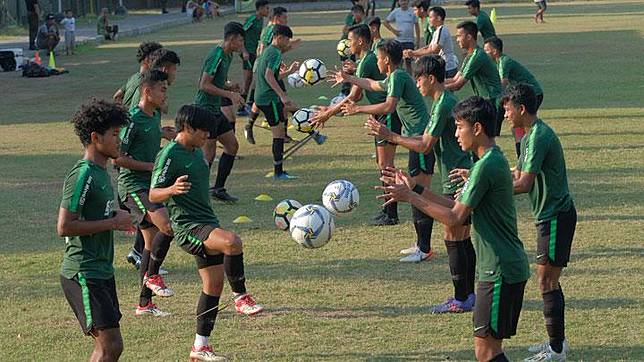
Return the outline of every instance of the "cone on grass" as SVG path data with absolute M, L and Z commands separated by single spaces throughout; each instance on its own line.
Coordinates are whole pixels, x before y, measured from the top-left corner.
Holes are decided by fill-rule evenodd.
M 42 65 L 42 60 L 38 51 L 35 54 L 34 58 L 34 62 L 39 65 Z
M 239 224 L 250 223 L 253 221 L 248 216 L 242 215 L 233 220 L 234 225 L 235 224 Z
M 55 59 L 53 51 L 51 53 L 50 51 L 49 58 L 48 67 L 52 69 L 55 69 L 56 67 Z
M 259 194 L 255 199 L 255 200 L 260 201 L 272 201 L 273 199 L 270 195 L 266 194 Z
M 497 20 L 497 15 L 496 10 L 497 9 L 493 8 L 490 14 L 490 19 L 492 23 L 492 24 L 496 26 Z

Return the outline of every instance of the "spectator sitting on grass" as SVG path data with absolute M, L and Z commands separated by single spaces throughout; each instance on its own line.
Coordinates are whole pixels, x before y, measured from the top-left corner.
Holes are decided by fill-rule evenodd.
M 192 17 L 194 23 L 195 22 L 201 22 L 205 13 L 204 9 L 195 1 L 188 1 L 186 5 L 186 12 L 188 16 Z
M 97 34 L 104 36 L 105 40 L 109 40 L 116 41 L 117 36 L 118 32 L 118 25 L 110 25 L 109 18 L 109 10 L 106 8 L 102 8 L 101 13 L 97 20 Z
M 36 42 L 38 49 L 43 50 L 47 50 L 47 54 L 53 51 L 60 41 L 59 29 L 55 21 L 55 18 L 53 14 L 48 14 L 46 17 L 46 22 L 38 29 Z

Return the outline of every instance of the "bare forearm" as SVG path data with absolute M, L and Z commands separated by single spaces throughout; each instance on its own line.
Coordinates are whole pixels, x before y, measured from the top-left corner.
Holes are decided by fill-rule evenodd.
M 154 203 L 162 203 L 166 201 L 171 197 L 173 196 L 172 187 L 171 185 L 171 187 L 163 188 L 152 188 L 149 192 L 149 200 Z
M 367 78 L 361 78 L 353 76 L 349 76 L 351 77 L 348 77 L 347 81 L 357 86 L 362 89 L 369 91 L 374 91 L 378 92 L 379 91 L 383 91 L 381 84 L 377 81 Z
M 429 142 L 422 136 L 409 137 L 405 137 L 399 134 L 394 133 L 390 141 L 407 149 L 413 151 L 420 153 L 425 154 L 431 151 L 434 144 L 434 142 L 430 141 Z
M 230 91 L 220 88 L 208 83 L 204 84 L 200 84 L 200 90 L 201 90 L 211 95 L 216 96 L 228 98 L 230 98 Z
M 153 171 L 154 163 L 146 162 L 135 160 L 130 157 L 125 156 L 121 156 L 114 161 L 117 166 L 128 169 L 136 171 Z
M 107 218 L 109 219 L 97 220 L 71 220 L 62 222 L 58 226 L 58 232 L 60 236 L 84 236 L 111 230 L 115 229 L 115 218 Z
M 432 217 L 447 226 L 453 226 L 462 225 L 465 220 L 460 217 L 452 210 L 455 203 L 454 201 L 434 194 L 428 190 L 424 190 L 423 195 L 414 194 L 409 202 L 424 213 Z
M 382 103 L 370 105 L 364 105 L 356 107 L 356 111 L 359 113 L 376 114 L 382 115 L 380 114 L 388 114 L 392 112 L 389 108 L 388 104 L 385 102 Z

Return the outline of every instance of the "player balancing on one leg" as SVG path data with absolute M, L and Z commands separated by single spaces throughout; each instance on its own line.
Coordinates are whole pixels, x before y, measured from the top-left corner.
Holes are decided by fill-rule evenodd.
M 58 216 L 57 231 L 59 235 L 65 237 L 65 251 L 62 264 L 60 280 L 63 291 L 68 302 L 80 324 L 83 333 L 94 337 L 94 349 L 89 359 L 93 361 L 117 361 L 123 350 L 123 343 L 119 325 L 121 317 L 115 283 L 113 266 L 114 250 L 113 230 L 133 231 L 132 219 L 127 212 L 115 209 L 114 194 L 110 176 L 106 170 L 108 158 L 119 158 L 119 136 L 120 128 L 128 124 L 128 114 L 122 106 L 104 101 L 94 99 L 83 105 L 71 120 L 85 150 L 84 156 L 67 175 L 63 188 L 63 194 Z
M 264 50 L 257 61 L 257 82 L 255 92 L 255 102 L 265 117 L 270 126 L 273 137 L 272 148 L 274 171 L 273 180 L 290 180 L 298 177 L 288 174 L 283 168 L 284 138 L 287 119 L 284 110 L 294 113 L 299 107 L 291 100 L 280 86 L 277 80 L 294 72 L 299 65 L 296 61 L 284 71 L 281 65 L 282 61 L 282 54 L 290 48 L 290 41 L 293 35 L 292 31 L 288 26 L 276 24 L 273 28 L 273 39 L 271 45 Z
M 529 70 L 517 61 L 503 53 L 503 41 L 497 37 L 492 37 L 485 40 L 484 50 L 497 64 L 500 79 L 503 88 L 507 88 L 510 85 L 521 83 L 526 83 L 532 86 L 536 95 L 536 108 L 538 110 L 543 100 L 543 91 L 540 84 Z M 519 158 L 521 140 L 525 134 L 522 128 L 512 128 L 515 139 L 515 145 L 517 156 Z
M 414 73 L 419 90 L 424 97 L 431 97 L 432 101 L 430 120 L 422 136 L 410 137 L 405 137 L 390 131 L 380 123 L 373 119 L 369 119 L 365 125 L 372 135 L 402 146 L 412 151 L 423 153 L 434 152 L 440 171 L 443 197 L 454 199 L 456 186 L 449 178 L 449 173 L 455 169 L 469 169 L 472 164 L 469 153 L 461 149 L 455 137 L 455 123 L 451 112 L 457 101 L 453 93 L 444 89 L 445 69 L 445 63 L 438 55 L 421 57 L 414 65 Z M 471 240 L 468 219 L 467 223 L 451 226 L 445 225 L 445 242 L 452 279 L 454 286 L 454 295 L 432 309 L 432 313 L 470 312 L 475 304 L 474 286 L 476 257 Z
M 407 201 L 450 227 L 460 226 L 471 217 L 474 229 L 478 282 L 473 316 L 474 346 L 476 358 L 480 361 L 508 361 L 503 351 L 502 341 L 515 335 L 522 306 L 525 285 L 529 276 L 529 264 L 521 241 L 518 237 L 516 213 L 513 195 L 512 178 L 507 160 L 491 135 L 495 132 L 495 110 L 491 103 L 480 97 L 473 96 L 454 106 L 453 112 L 456 123 L 456 137 L 462 149 L 476 153 L 479 159 L 473 166 L 459 196 L 455 199 L 437 195 L 416 183 L 402 171 L 390 170 L 382 180 L 390 186 L 384 187 L 387 194 L 378 197 L 393 201 Z
M 229 106 L 238 106 L 244 102 L 236 87 L 232 87 L 227 81 L 229 67 L 233 57 L 233 53 L 242 51 L 244 44 L 244 30 L 242 24 L 235 22 L 229 22 L 224 29 L 224 39 L 223 44 L 215 46 L 209 53 L 205 59 L 197 92 L 195 96 L 195 104 L 199 105 L 214 113 L 212 120 L 224 119 L 224 121 L 212 126 L 214 130 L 209 136 L 213 137 L 207 141 L 204 147 L 204 153 L 209 166 L 212 166 L 215 156 L 218 141 L 223 145 L 224 149 L 219 161 L 215 183 L 211 190 L 211 197 L 221 202 L 234 203 L 239 199 L 231 195 L 226 191 L 225 184 L 232 169 L 239 146 L 231 121 L 222 111 L 222 107 Z
M 351 53 L 358 58 L 355 74 L 360 78 L 368 78 L 380 81 L 387 77 L 379 71 L 377 63 L 377 57 L 371 49 L 371 33 L 369 27 L 364 24 L 351 26 L 348 31 L 348 37 Z M 312 117 L 311 122 L 315 127 L 321 127 L 334 115 L 341 112 L 343 104 L 348 101 L 359 102 L 363 96 L 363 89 L 353 85 L 349 94 L 344 100 L 331 107 L 322 110 Z M 390 167 L 394 167 L 396 145 L 382 138 L 375 138 L 377 162 L 380 171 Z M 378 226 L 393 225 L 398 224 L 397 203 L 391 203 L 374 217 L 371 223 Z M 401 132 L 401 124 L 395 109 L 392 113 L 379 115 L 377 119 L 386 128 L 397 134 Z M 383 91 L 377 92 L 365 91 L 364 94 L 370 104 L 378 104 L 386 101 L 387 93 Z
M 429 114 L 423 98 L 416 86 L 412 77 L 400 67 L 402 60 L 402 47 L 400 43 L 394 40 L 385 40 L 377 48 L 377 63 L 379 71 L 388 76 L 382 81 L 355 77 L 341 71 L 335 73 L 336 85 L 347 81 L 367 91 L 388 92 L 385 102 L 368 105 L 359 105 L 350 101 L 345 102 L 342 109 L 345 114 L 350 115 L 361 113 L 376 115 L 384 115 L 397 112 L 402 124 L 402 135 L 412 137 L 422 135 L 427 126 L 429 119 Z M 412 212 L 417 239 L 415 245 L 400 252 L 407 255 L 399 261 L 403 262 L 418 262 L 430 259 L 433 254 L 431 247 L 431 238 L 433 223 L 433 219 L 413 206 Z M 429 187 L 434 167 L 435 158 L 432 151 L 426 154 L 410 151 L 409 155 L 408 170 L 417 183 Z
M 167 211 L 163 205 L 149 201 L 149 189 L 155 157 L 159 151 L 162 137 L 171 140 L 175 132 L 164 134 L 161 128 L 161 117 L 159 109 L 166 103 L 167 74 L 158 70 L 147 70 L 143 75 L 141 82 L 141 99 L 138 106 L 130 110 L 131 122 L 121 133 L 121 155 L 115 160 L 115 164 L 120 167 L 118 179 L 118 190 L 120 202 L 134 217 L 144 237 L 145 245 L 142 255 L 140 272 L 142 285 L 139 302 L 136 311 L 136 315 L 150 315 L 163 317 L 170 314 L 159 310 L 152 301 L 152 294 L 163 297 L 170 297 L 175 293 L 166 286 L 163 279 L 159 274 L 159 269 L 165 258 L 173 238 L 173 233 Z
M 197 306 L 197 327 L 195 340 L 190 355 L 191 360 L 216 361 L 224 358 L 214 353 L 208 341 L 213 328 L 218 311 L 225 273 L 234 295 L 235 308 L 238 313 L 246 315 L 254 315 L 263 311 L 263 307 L 255 302 L 252 296 L 247 293 L 245 279 L 242 242 L 237 234 L 221 228 L 212 208 L 209 198 L 209 169 L 201 149 L 210 137 L 213 113 L 195 105 L 185 105 L 179 110 L 176 120 L 177 135 L 157 156 L 151 185 L 150 198 L 153 202 L 163 202 L 167 207 L 175 229 L 176 241 L 182 249 L 195 256 L 198 272 L 202 282 L 202 289 Z
M 522 128 L 527 132 L 521 144 L 521 152 L 517 168 L 514 172 L 514 194 L 528 193 L 535 218 L 537 231 L 537 277 L 544 304 L 543 313 L 549 338 L 547 342 L 532 346 L 529 350 L 537 355 L 525 360 L 529 362 L 544 361 L 565 361 L 568 347 L 565 337 L 564 311 L 565 307 L 564 295 L 559 281 L 562 270 L 568 263 L 577 220 L 577 213 L 568 189 L 565 160 L 560 140 L 552 128 L 537 116 L 537 99 L 533 87 L 527 84 L 517 84 L 509 87 L 503 97 L 505 116 L 513 126 Z

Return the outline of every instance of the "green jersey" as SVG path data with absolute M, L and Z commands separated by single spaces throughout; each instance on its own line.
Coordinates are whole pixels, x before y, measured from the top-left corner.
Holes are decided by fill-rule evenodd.
M 424 44 L 425 46 L 430 44 L 434 32 L 434 28 L 430 25 L 429 21 L 429 17 L 425 17 L 427 18 L 418 18 L 418 22 L 421 29 L 423 29 L 423 36 Z
M 362 23 L 363 22 L 360 22 L 356 21 L 351 12 L 345 18 L 345 25 L 348 27 Z M 348 32 L 344 32 L 344 30 L 341 39 L 347 39 L 348 37 Z
M 371 51 L 367 51 L 364 57 L 358 61 L 356 73 L 356 76 L 360 78 L 367 78 L 375 80 L 382 80 L 387 77 L 381 73 L 378 68 L 376 55 Z M 385 102 L 387 94 L 386 92 L 374 92 L 365 90 L 365 95 L 370 104 L 376 104 Z
M 245 48 L 247 52 L 252 54 L 256 54 L 258 45 L 260 38 L 262 30 L 263 24 L 263 18 L 259 17 L 254 13 L 253 15 L 249 16 L 243 26 L 245 33 L 244 40 Z
M 429 121 L 429 116 L 426 103 L 416 86 L 416 83 L 408 73 L 402 69 L 398 68 L 387 77 L 381 83 L 384 89 L 387 89 L 387 96 L 397 98 L 397 103 L 396 110 L 403 126 L 402 132 L 403 136 L 410 137 L 422 135 Z
M 257 60 L 257 74 L 255 94 L 255 103 L 262 106 L 271 104 L 272 101 L 276 103 L 280 101 L 278 94 L 273 90 L 267 81 L 265 74 L 267 69 L 270 69 L 274 74 L 275 80 L 279 80 L 279 75 L 282 58 L 282 54 L 280 50 L 271 44 L 269 47 L 264 50 Z
M 120 133 L 121 143 L 121 153 L 135 160 L 143 162 L 153 163 L 160 148 L 161 140 L 161 117 L 160 113 L 157 109 L 152 116 L 147 115 L 139 106 L 131 109 L 130 113 L 131 119 L 130 123 L 126 128 L 122 128 Z M 143 189 L 150 189 L 151 171 L 131 170 L 121 166 L 118 177 L 118 192 L 121 200 L 125 200 L 127 195 Z
M 79 160 L 67 176 L 64 183 L 62 199 L 60 207 L 78 215 L 80 220 L 93 221 L 107 219 L 113 217 L 115 202 L 110 176 L 104 168 L 88 160 Z M 61 270 L 61 274 L 66 278 L 70 279 L 81 272 L 86 278 L 107 279 L 112 278 L 114 273 L 113 264 L 114 251 L 113 240 L 113 232 L 111 230 L 80 236 L 71 236 L 65 237 L 65 250 Z
M 443 194 L 455 194 L 457 185 L 450 182 L 448 175 L 450 171 L 456 168 L 460 168 L 469 169 L 472 165 L 469 152 L 463 151 L 457 141 L 455 135 L 456 128 L 454 119 L 452 115 L 452 110 L 458 101 L 452 92 L 445 90 L 436 102 L 432 103 L 431 112 L 431 117 L 425 132 L 430 135 L 439 138 L 433 149 L 440 168 L 442 187 Z
M 487 13 L 481 10 L 476 18 L 476 24 L 481 35 L 483 41 L 491 37 L 496 36 L 494 25 L 492 23 L 490 18 Z
M 554 219 L 561 212 L 569 210 L 573 203 L 568 188 L 566 166 L 562 148 L 559 138 L 549 126 L 538 118 L 521 141 L 521 152 L 517 166 L 518 170 L 536 175 L 533 186 L 529 192 L 529 196 L 537 223 Z
M 497 68 L 495 62 L 485 53 L 483 49 L 477 46 L 472 53 L 467 55 L 463 61 L 461 71 L 462 76 L 471 82 L 472 87 L 474 94 L 492 100 L 499 98 L 502 92 L 502 88 Z
M 499 75 L 501 79 L 508 79 L 509 84 L 526 83 L 532 86 L 536 95 L 543 94 L 543 91 L 540 84 L 531 72 L 521 64 L 515 60 L 504 54 L 499 57 L 498 66 Z
M 383 38 L 379 38 L 379 39 L 374 40 L 372 44 L 372 51 L 375 53 L 373 54 L 377 54 L 377 50 L 378 46 L 382 43 L 384 39 Z
M 472 209 L 472 221 L 474 229 L 477 274 L 479 281 L 492 282 L 501 278 L 503 282 L 510 284 L 526 281 L 529 277 L 529 266 L 522 242 L 518 237 L 516 212 L 513 195 L 513 183 L 507 160 L 497 145 L 488 149 L 482 157 L 473 166 L 458 201 Z
M 178 177 L 188 174 L 188 180 L 191 184 L 191 188 L 187 193 L 173 196 L 164 202 L 169 214 L 172 224 L 172 228 L 179 242 L 188 239 L 187 235 L 192 228 L 206 224 L 219 226 L 219 222 L 211 206 L 209 190 L 209 168 L 202 150 L 198 148 L 189 150 L 173 140 L 166 145 L 159 153 L 156 159 L 151 184 L 151 188 L 166 188 L 172 186 Z
M 262 31 L 262 32 L 260 36 L 260 40 L 264 47 L 264 49 L 271 45 L 273 38 L 273 32 L 274 24 L 268 24 Z
M 232 53 L 226 54 L 221 46 L 217 45 L 211 50 L 204 61 L 199 83 L 204 72 L 205 73 L 212 77 L 212 84 L 216 87 L 222 89 L 224 88 L 227 80 L 228 71 L 232 60 Z M 198 90 L 195 97 L 195 104 L 207 108 L 212 111 L 217 113 L 220 112 L 221 101 L 221 97 L 219 96 L 212 95 L 201 90 Z
M 124 92 L 122 104 L 129 110 L 133 107 L 137 106 L 140 100 L 140 84 L 142 77 L 142 75 L 139 71 L 131 76 L 128 80 L 121 88 Z

